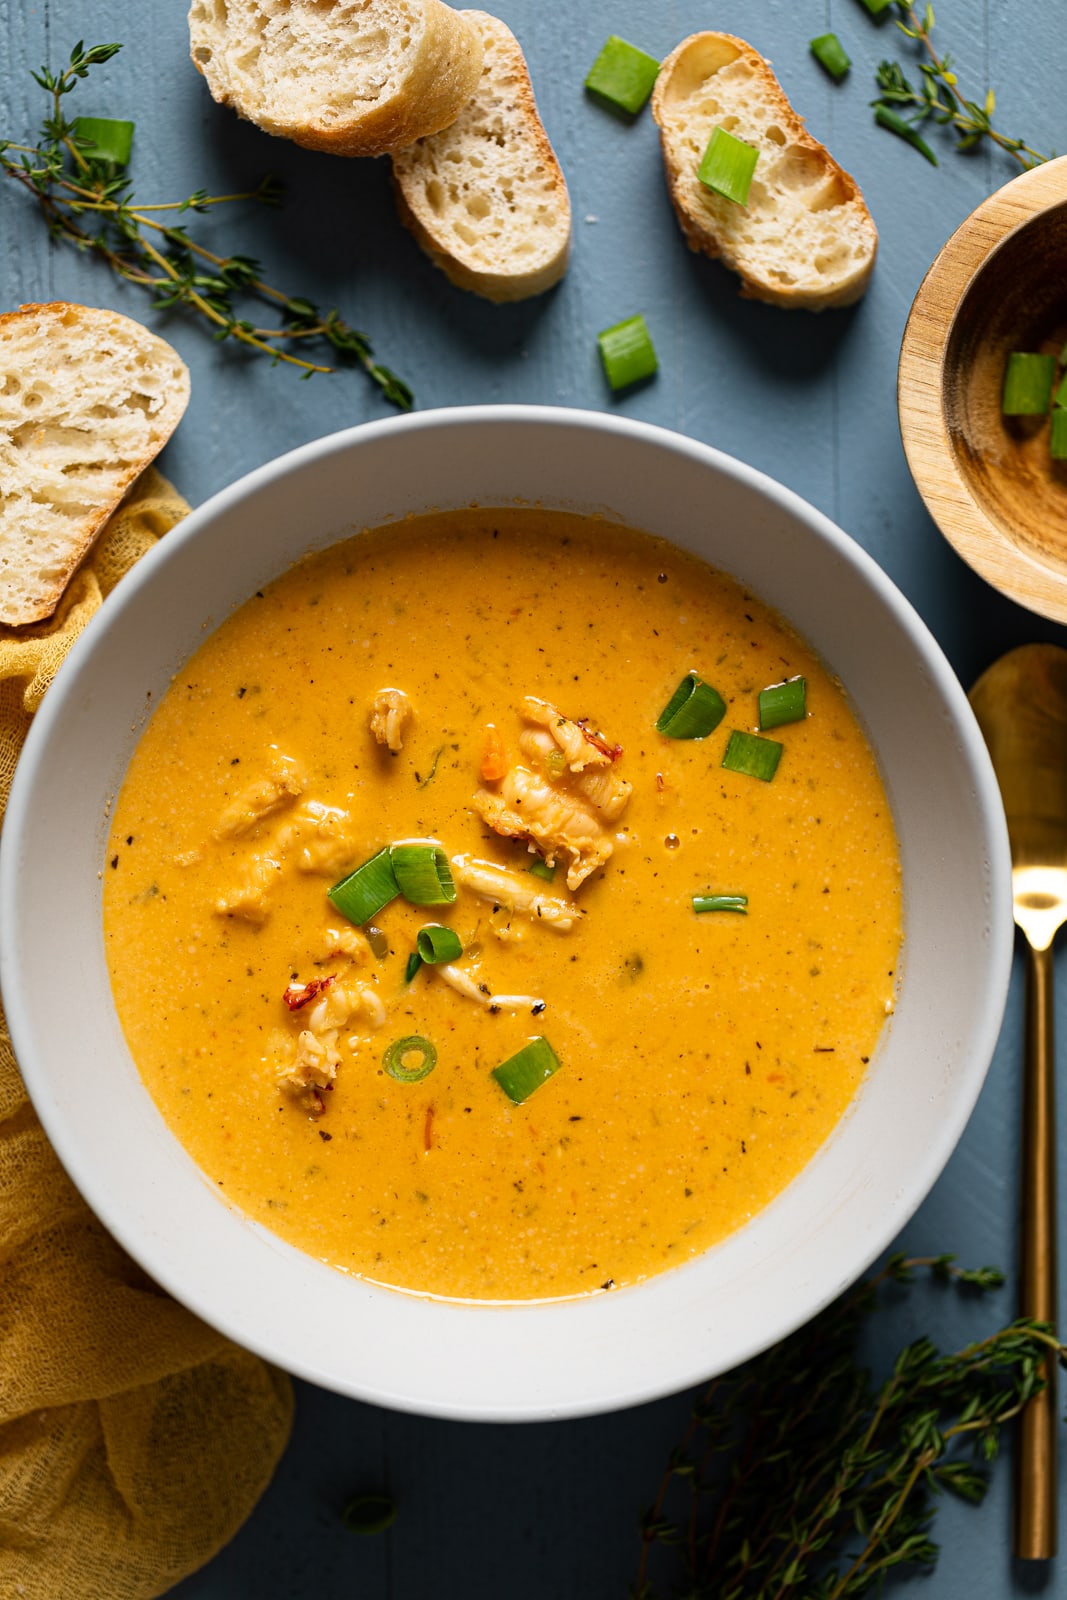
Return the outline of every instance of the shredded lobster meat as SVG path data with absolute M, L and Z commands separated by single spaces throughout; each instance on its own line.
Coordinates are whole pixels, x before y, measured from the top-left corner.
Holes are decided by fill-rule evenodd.
M 259 825 L 293 804 L 304 793 L 305 783 L 297 764 L 289 758 L 279 755 L 269 771 L 246 786 L 223 810 L 213 831 L 214 838 L 220 841 L 242 837 Z
M 450 859 L 455 883 L 471 890 L 484 900 L 544 923 L 556 932 L 569 932 L 580 912 L 565 900 L 545 894 L 535 887 L 530 875 L 460 853 Z
M 387 688 L 377 692 L 372 703 L 369 724 L 370 730 L 377 743 L 386 746 L 392 754 L 397 754 L 402 750 L 404 732 L 413 715 L 413 709 L 407 696 L 402 690 Z
M 473 797 L 472 808 L 494 832 L 538 847 L 550 865 L 562 856 L 567 864 L 567 887 L 573 891 L 612 856 L 614 844 L 609 828 L 619 818 L 630 797 L 632 786 L 614 773 L 614 763 L 623 752 L 581 722 L 565 717 L 546 701 L 526 696 L 519 710 L 529 725 L 520 736 L 520 747 L 527 764 L 516 762 L 500 777 L 498 788 L 480 788 Z

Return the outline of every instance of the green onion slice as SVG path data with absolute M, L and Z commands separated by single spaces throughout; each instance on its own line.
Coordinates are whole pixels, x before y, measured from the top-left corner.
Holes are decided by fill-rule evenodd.
M 72 135 L 82 156 L 89 160 L 107 161 L 119 166 L 126 166 L 130 161 L 135 124 L 131 121 L 79 116 L 73 120 Z
M 656 730 L 672 739 L 695 739 L 705 737 L 718 726 L 726 712 L 725 702 L 715 689 L 691 670 L 681 681 L 655 723 Z
M 639 313 L 599 333 L 597 337 L 604 370 L 612 390 L 616 391 L 654 375 L 659 367 L 656 354 L 644 316 Z
M 391 864 L 400 893 L 412 904 L 422 906 L 453 903 L 456 899 L 456 891 L 446 854 L 440 846 L 432 843 L 395 844 L 389 851 Z
M 540 1036 L 530 1040 L 523 1048 L 492 1071 L 492 1075 L 514 1104 L 520 1104 L 528 1098 L 558 1070 L 561 1064 L 546 1037 Z
M 400 1083 L 414 1083 L 426 1078 L 435 1068 L 437 1060 L 437 1050 L 430 1041 L 421 1036 L 407 1036 L 393 1042 L 386 1050 L 383 1057 L 383 1066 L 386 1073 Z M 420 1058 L 418 1065 L 410 1066 L 405 1064 L 406 1057 L 416 1055 Z
M 761 691 L 758 698 L 759 710 L 759 726 L 762 731 L 803 720 L 806 716 L 806 680 L 802 675 L 771 686 Z
M 409 954 L 405 967 L 404 984 L 409 985 L 417 974 L 423 964 L 423 958 L 416 950 Z
M 1007 416 L 1044 415 L 1050 408 L 1055 377 L 1056 361 L 1054 356 L 1013 351 L 1009 356 L 1005 372 L 1002 399 L 1002 413 Z
M 362 925 L 396 897 L 400 891 L 391 860 L 391 850 L 386 847 L 329 890 L 328 897 L 335 907 L 354 924 Z
M 555 876 L 557 868 L 555 863 L 551 864 L 539 857 L 530 864 L 528 869 L 529 873 L 547 882 L 552 882 Z
M 1067 460 L 1067 409 L 1058 408 L 1053 411 L 1052 418 L 1050 448 L 1052 460 Z
M 397 1513 L 395 1503 L 387 1495 L 371 1493 L 355 1497 L 349 1500 L 342 1509 L 341 1518 L 344 1525 L 349 1531 L 365 1535 L 377 1534 L 386 1530 L 396 1521 Z
M 694 912 L 701 914 L 713 912 L 730 912 L 747 914 L 748 896 L 741 894 L 716 894 L 712 895 L 692 895 L 692 904 Z
M 721 765 L 728 770 L 769 782 L 775 775 L 783 749 L 780 743 L 741 731 L 733 730 L 730 735 Z
M 753 174 L 759 158 L 759 151 L 751 145 L 737 138 L 720 127 L 715 127 L 698 169 L 697 178 L 708 189 L 742 206 L 746 205 Z
M 850 69 L 851 61 L 836 35 L 831 32 L 812 39 L 809 46 L 811 52 L 819 63 L 836 82 L 842 81 Z
M 428 965 L 432 965 L 454 961 L 463 954 L 462 941 L 453 929 L 439 924 L 427 924 L 418 931 L 416 943 L 418 954 L 422 961 Z
M 585 87 L 603 101 L 632 115 L 640 111 L 649 99 L 661 64 L 653 57 L 616 35 L 610 35 L 600 51 L 585 81 Z

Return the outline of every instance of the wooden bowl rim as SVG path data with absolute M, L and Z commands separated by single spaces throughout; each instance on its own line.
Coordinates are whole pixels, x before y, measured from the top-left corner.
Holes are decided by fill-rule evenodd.
M 1020 173 L 978 206 L 949 238 L 927 272 L 916 295 L 905 327 L 898 369 L 898 416 L 906 458 L 920 495 L 945 538 L 978 574 L 1009 598 L 1050 619 L 1067 623 L 1067 576 L 1051 568 L 1006 533 L 982 508 L 962 471 L 949 433 L 944 406 L 944 363 L 957 315 L 980 270 L 1008 239 L 1047 210 L 1067 204 L 1067 155 Z

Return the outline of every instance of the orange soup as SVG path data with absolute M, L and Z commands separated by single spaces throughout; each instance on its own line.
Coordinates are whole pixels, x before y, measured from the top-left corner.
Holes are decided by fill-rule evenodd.
M 135 1061 L 166 1122 L 227 1200 L 298 1247 L 345 1271 L 412 1292 L 487 1300 L 550 1298 L 622 1287 L 700 1253 L 754 1216 L 806 1165 L 849 1107 L 892 1008 L 901 934 L 899 861 L 889 807 L 872 754 L 841 688 L 784 621 L 736 583 L 656 538 L 590 518 L 511 508 L 433 515 L 370 531 L 302 562 L 229 618 L 176 676 L 144 733 L 115 806 L 105 873 L 104 926 L 115 1002 Z

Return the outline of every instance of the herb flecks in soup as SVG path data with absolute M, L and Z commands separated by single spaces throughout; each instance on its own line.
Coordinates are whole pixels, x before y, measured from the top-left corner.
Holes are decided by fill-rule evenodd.
M 735 583 L 651 537 L 589 519 L 523 510 L 456 512 L 373 531 L 300 564 L 229 618 L 178 674 L 140 742 L 115 809 L 105 880 L 105 927 L 115 1000 L 134 1058 L 165 1119 L 225 1198 L 296 1245 L 347 1271 L 419 1292 L 490 1299 L 562 1296 L 627 1284 L 693 1256 L 754 1216 L 805 1166 L 848 1108 L 891 1008 L 900 938 L 899 868 L 890 812 L 871 753 L 840 689 L 786 624 Z M 762 692 L 802 679 L 772 716 Z M 666 732 L 656 726 L 681 691 Z

